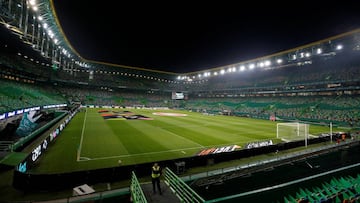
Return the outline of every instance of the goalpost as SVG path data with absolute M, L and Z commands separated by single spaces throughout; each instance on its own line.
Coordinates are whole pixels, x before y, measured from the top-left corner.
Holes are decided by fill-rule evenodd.
M 306 141 L 305 142 L 305 146 L 307 146 L 307 142 L 309 134 L 309 124 L 302 123 L 296 122 L 290 122 L 286 123 L 277 123 L 277 131 L 276 129 L 277 134 L 277 138 L 282 140 L 286 142 L 302 140 Z

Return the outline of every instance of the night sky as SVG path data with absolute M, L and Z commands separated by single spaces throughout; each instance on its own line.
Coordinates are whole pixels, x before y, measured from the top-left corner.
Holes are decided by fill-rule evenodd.
M 308 1 L 283 1 L 283 3 L 255 1 L 233 1 L 233 3 L 222 1 L 193 1 L 189 4 L 184 1 L 170 1 L 154 3 L 154 1 L 130 1 L 58 0 L 53 0 L 59 21 L 64 32 L 74 49 L 85 59 L 124 65 L 179 73 L 183 73 L 219 67 L 272 54 L 320 40 L 355 29 L 360 28 L 360 10 L 357 1 Z

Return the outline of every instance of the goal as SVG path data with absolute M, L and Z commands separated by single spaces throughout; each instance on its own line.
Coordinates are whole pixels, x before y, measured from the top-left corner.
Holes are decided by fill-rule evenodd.
M 305 145 L 309 135 L 309 124 L 307 124 L 296 122 L 289 122 L 287 123 L 278 123 L 277 126 L 277 138 L 282 140 L 286 142 L 296 141 L 301 140 L 305 140 Z

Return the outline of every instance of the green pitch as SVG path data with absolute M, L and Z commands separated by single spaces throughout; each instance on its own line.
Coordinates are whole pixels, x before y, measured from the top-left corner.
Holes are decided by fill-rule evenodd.
M 54 173 L 110 167 L 135 164 L 188 157 L 192 156 L 206 148 L 237 145 L 243 148 L 246 143 L 272 139 L 274 144 L 281 141 L 276 138 L 276 122 L 271 121 L 219 115 L 212 116 L 194 112 L 169 110 L 127 109 L 105 109 L 110 112 L 99 112 L 100 109 L 87 109 L 76 115 L 46 151 L 32 171 L 36 173 Z M 129 118 L 133 115 L 140 115 L 147 120 L 137 119 L 114 118 L 106 119 L 106 115 L 122 115 L 127 111 Z M 310 125 L 310 134 L 317 134 L 330 131 L 328 127 Z

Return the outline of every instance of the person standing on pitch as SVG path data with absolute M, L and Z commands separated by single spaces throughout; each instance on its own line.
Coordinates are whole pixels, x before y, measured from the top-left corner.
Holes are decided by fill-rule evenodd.
M 160 185 L 160 177 L 162 173 L 161 168 L 158 164 L 159 163 L 154 163 L 153 167 L 152 165 L 152 170 L 151 177 L 152 179 L 153 193 L 156 194 L 156 188 L 158 189 L 160 196 L 162 193 Z

